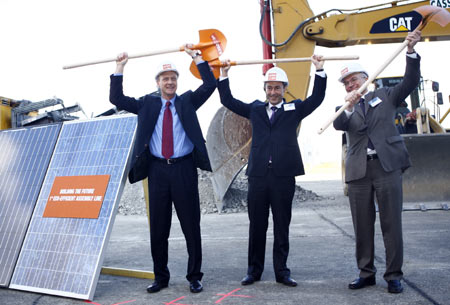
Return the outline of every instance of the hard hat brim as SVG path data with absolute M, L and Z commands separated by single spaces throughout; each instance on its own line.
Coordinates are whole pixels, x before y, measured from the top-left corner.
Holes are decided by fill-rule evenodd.
M 338 80 L 339 82 L 343 83 L 345 78 L 350 75 L 358 73 L 361 73 L 366 75 L 366 77 L 368 77 L 368 73 L 365 71 L 350 71 L 341 76 Z

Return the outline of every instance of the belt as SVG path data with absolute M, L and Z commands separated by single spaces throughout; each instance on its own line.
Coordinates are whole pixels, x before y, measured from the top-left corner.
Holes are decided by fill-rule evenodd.
M 192 157 L 192 153 L 191 153 L 184 156 L 176 158 L 168 158 L 170 159 L 160 158 L 152 155 L 151 157 L 153 160 L 161 162 L 169 165 L 174 164 L 181 161 Z
M 272 168 L 273 166 L 273 165 L 272 161 L 269 161 L 268 166 L 268 168 Z
M 367 156 L 367 160 L 370 160 L 368 161 L 373 160 L 378 159 L 378 158 L 377 154 L 368 154 Z

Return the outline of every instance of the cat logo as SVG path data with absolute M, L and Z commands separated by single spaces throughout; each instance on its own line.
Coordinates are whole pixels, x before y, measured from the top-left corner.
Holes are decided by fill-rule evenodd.
M 410 31 L 412 30 L 411 26 L 411 22 L 413 18 L 414 17 L 404 17 L 396 18 L 394 17 L 389 19 L 389 24 L 391 33 L 392 32 L 399 32 Z
M 388 33 L 402 32 L 406 32 L 414 30 L 419 24 L 423 17 L 418 13 L 414 11 L 388 17 L 375 23 L 374 24 L 370 31 L 371 34 Z

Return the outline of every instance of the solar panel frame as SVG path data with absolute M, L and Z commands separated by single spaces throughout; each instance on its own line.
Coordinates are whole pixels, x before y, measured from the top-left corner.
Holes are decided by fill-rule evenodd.
M 0 131 L 0 146 L 2 150 L 0 157 L 0 287 L 8 287 L 13 273 L 38 196 L 61 128 L 61 124 L 50 124 L 50 125 L 11 129 Z
M 11 281 L 10 288 L 82 299 L 92 299 L 101 269 L 105 247 L 109 239 L 118 205 L 124 186 L 135 135 L 137 122 L 135 115 L 120 115 L 84 121 L 73 121 L 64 123 L 52 157 L 32 219 Z M 105 175 L 109 174 L 110 178 L 98 219 L 66 218 L 46 218 L 42 217 L 55 176 Z

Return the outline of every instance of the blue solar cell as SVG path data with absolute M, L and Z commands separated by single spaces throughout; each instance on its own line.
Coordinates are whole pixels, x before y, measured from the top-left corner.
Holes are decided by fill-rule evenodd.
M 8 287 L 24 239 L 26 230 L 29 224 L 38 196 L 61 126 L 58 124 L 43 126 L 0 131 L 0 145 L 2 152 L 0 156 L 0 286 Z
M 133 114 L 85 121 L 73 121 L 64 123 L 51 160 L 23 247 L 10 286 L 12 288 L 84 299 L 92 299 L 101 268 L 103 249 L 108 240 L 120 196 L 126 177 L 126 169 L 136 129 L 136 118 Z M 83 176 L 85 175 L 109 175 L 109 181 L 102 205 L 97 219 L 77 218 L 53 218 L 43 217 L 47 202 L 55 177 L 62 176 Z

